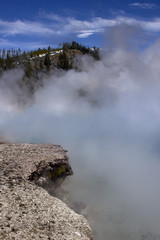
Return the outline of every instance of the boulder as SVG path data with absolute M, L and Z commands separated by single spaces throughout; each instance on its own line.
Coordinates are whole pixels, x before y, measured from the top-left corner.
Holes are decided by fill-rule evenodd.
M 53 185 L 57 183 L 61 179 L 63 179 L 67 176 L 72 174 L 72 170 L 69 164 L 67 155 L 65 150 L 63 150 L 61 146 L 49 144 L 7 144 L 5 143 L 0 145 L 0 227 L 0 239 L 7 240 L 11 239 L 20 240 L 30 240 L 32 239 L 37 240 L 41 239 L 52 240 L 59 240 L 80 239 L 88 240 L 92 239 L 91 229 L 86 219 L 81 215 L 77 214 L 64 203 L 60 200 L 50 195 L 42 186 L 52 181 Z

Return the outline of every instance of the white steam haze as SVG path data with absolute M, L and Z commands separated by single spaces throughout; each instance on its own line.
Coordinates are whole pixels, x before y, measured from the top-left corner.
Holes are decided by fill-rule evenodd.
M 22 95 L 20 88 L 15 84 L 22 76 L 23 72 L 19 70 L 12 70 L 3 74 L 0 80 L 0 132 L 17 142 L 24 142 L 53 143 L 62 145 L 67 150 L 74 173 L 66 183 L 65 187 L 69 192 L 70 197 L 75 201 L 82 202 L 93 209 L 92 227 L 96 232 L 96 239 L 101 240 L 141 240 L 160 239 L 160 149 L 160 39 L 147 48 L 139 50 L 137 38 L 142 43 L 146 36 L 139 28 L 123 26 L 111 29 L 107 34 L 107 47 L 101 53 L 101 61 L 96 61 L 88 56 L 80 56 L 75 62 L 79 67 L 80 71 L 70 70 L 66 72 L 60 71 L 55 72 L 43 80 L 43 86 L 35 94 L 33 102 L 29 101 L 28 105 L 19 104 L 20 99 L 27 99 L 24 88 Z

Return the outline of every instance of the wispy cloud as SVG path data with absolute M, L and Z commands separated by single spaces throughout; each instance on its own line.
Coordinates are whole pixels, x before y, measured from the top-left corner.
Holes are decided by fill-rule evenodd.
M 87 32 L 82 31 L 84 32 L 78 34 L 78 36 L 77 34 L 78 38 L 86 38 L 94 34 L 92 33 L 94 32 L 85 31 Z
M 39 34 L 37 35 L 45 36 L 46 34 L 50 35 L 55 34 L 63 35 L 70 34 L 77 34 L 77 36 L 85 36 L 81 34 L 85 34 L 87 33 L 90 35 L 95 33 L 102 32 L 107 28 L 114 26 L 116 26 L 122 24 L 135 25 L 137 24 L 147 30 L 160 31 L 160 18 L 149 21 L 139 20 L 135 18 L 125 17 L 118 17 L 110 19 L 97 17 L 89 20 L 80 20 L 73 18 L 67 18 L 61 17 L 57 15 L 49 15 L 48 17 L 48 21 L 46 22 L 39 22 L 25 21 L 19 20 L 11 22 L 2 20 L 0 20 L 0 34 L 4 36 L 21 35 L 29 35 L 27 36 L 35 35 Z
M 5 36 L 18 35 L 16 34 L 26 35 L 37 34 L 44 35 L 47 33 L 51 34 L 54 33 L 54 30 L 48 27 L 47 26 L 47 25 L 42 23 L 30 21 L 25 21 L 19 20 L 11 22 L 2 20 L 0 20 L 0 34 L 2 34 Z
M 13 38 L 25 37 L 25 35 L 27 39 L 30 39 L 29 42 L 33 42 L 36 41 L 34 45 L 38 44 L 38 38 L 42 43 L 42 38 L 45 42 L 45 39 L 50 37 L 54 39 L 55 37 L 61 39 L 60 41 L 64 40 L 64 36 L 74 36 L 78 38 L 86 38 L 90 36 L 95 34 L 102 33 L 107 29 L 111 27 L 117 26 L 122 24 L 126 24 L 130 26 L 134 25 L 135 26 L 139 26 L 143 29 L 151 32 L 155 32 L 160 33 L 160 18 L 149 20 L 142 20 L 130 17 L 123 16 L 112 18 L 107 18 L 95 17 L 88 20 L 81 20 L 71 17 L 63 17 L 58 15 L 52 14 L 48 14 L 47 16 L 43 15 L 42 18 L 36 21 L 24 21 L 20 20 L 14 21 L 8 21 L 0 20 L 0 41 L 1 45 L 6 46 L 14 45 L 13 40 L 11 44 L 9 39 Z M 19 40 L 14 44 L 16 45 Z
M 16 41 L 15 39 L 15 41 L 4 38 L 0 38 L 0 49 L 7 48 L 13 48 L 18 49 L 19 47 L 23 50 L 28 50 L 42 48 L 47 48 L 48 46 L 48 44 L 46 44 L 40 41 L 29 41 L 31 42 L 25 41 Z
M 136 3 L 131 3 L 130 6 L 134 8 L 143 9 L 154 9 L 158 6 L 156 4 L 150 3 L 142 3 L 134 2 Z

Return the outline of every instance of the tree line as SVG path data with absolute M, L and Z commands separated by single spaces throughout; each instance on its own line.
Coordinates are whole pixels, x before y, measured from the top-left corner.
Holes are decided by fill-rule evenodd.
M 27 51 L 23 51 L 19 48 L 15 50 L 14 48 L 7 50 L 3 49 L 0 49 L 0 72 L 16 67 L 22 67 L 25 69 L 25 73 L 28 78 L 32 76 L 36 69 L 39 71 L 46 69 L 48 72 L 51 68 L 51 53 L 54 53 L 54 51 L 62 50 L 62 51 L 59 55 L 57 60 L 56 67 L 66 70 L 73 68 L 69 58 L 69 51 L 73 50 L 77 50 L 83 54 L 88 54 L 92 56 L 97 60 L 99 60 L 99 49 L 95 47 L 93 48 L 92 49 L 76 42 L 77 41 L 72 41 L 71 43 L 67 42 L 62 43 L 64 44 L 59 44 L 59 48 L 51 48 L 49 45 L 48 48 L 42 48 L 44 49 L 39 48 L 36 50 Z M 35 69 L 33 71 L 33 68 L 37 68 Z

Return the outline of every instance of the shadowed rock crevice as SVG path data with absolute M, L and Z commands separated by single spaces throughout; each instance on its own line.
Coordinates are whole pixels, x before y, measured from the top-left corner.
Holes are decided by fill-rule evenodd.
M 52 181 L 55 181 L 60 178 L 65 178 L 67 176 L 72 174 L 72 171 L 69 165 L 65 163 L 61 162 L 63 163 L 59 164 L 61 163 L 55 164 L 50 163 L 46 164 L 43 160 L 43 162 L 38 163 L 36 171 L 32 172 L 30 176 L 27 178 L 31 181 L 35 181 L 36 184 L 41 177 L 42 177 Z

